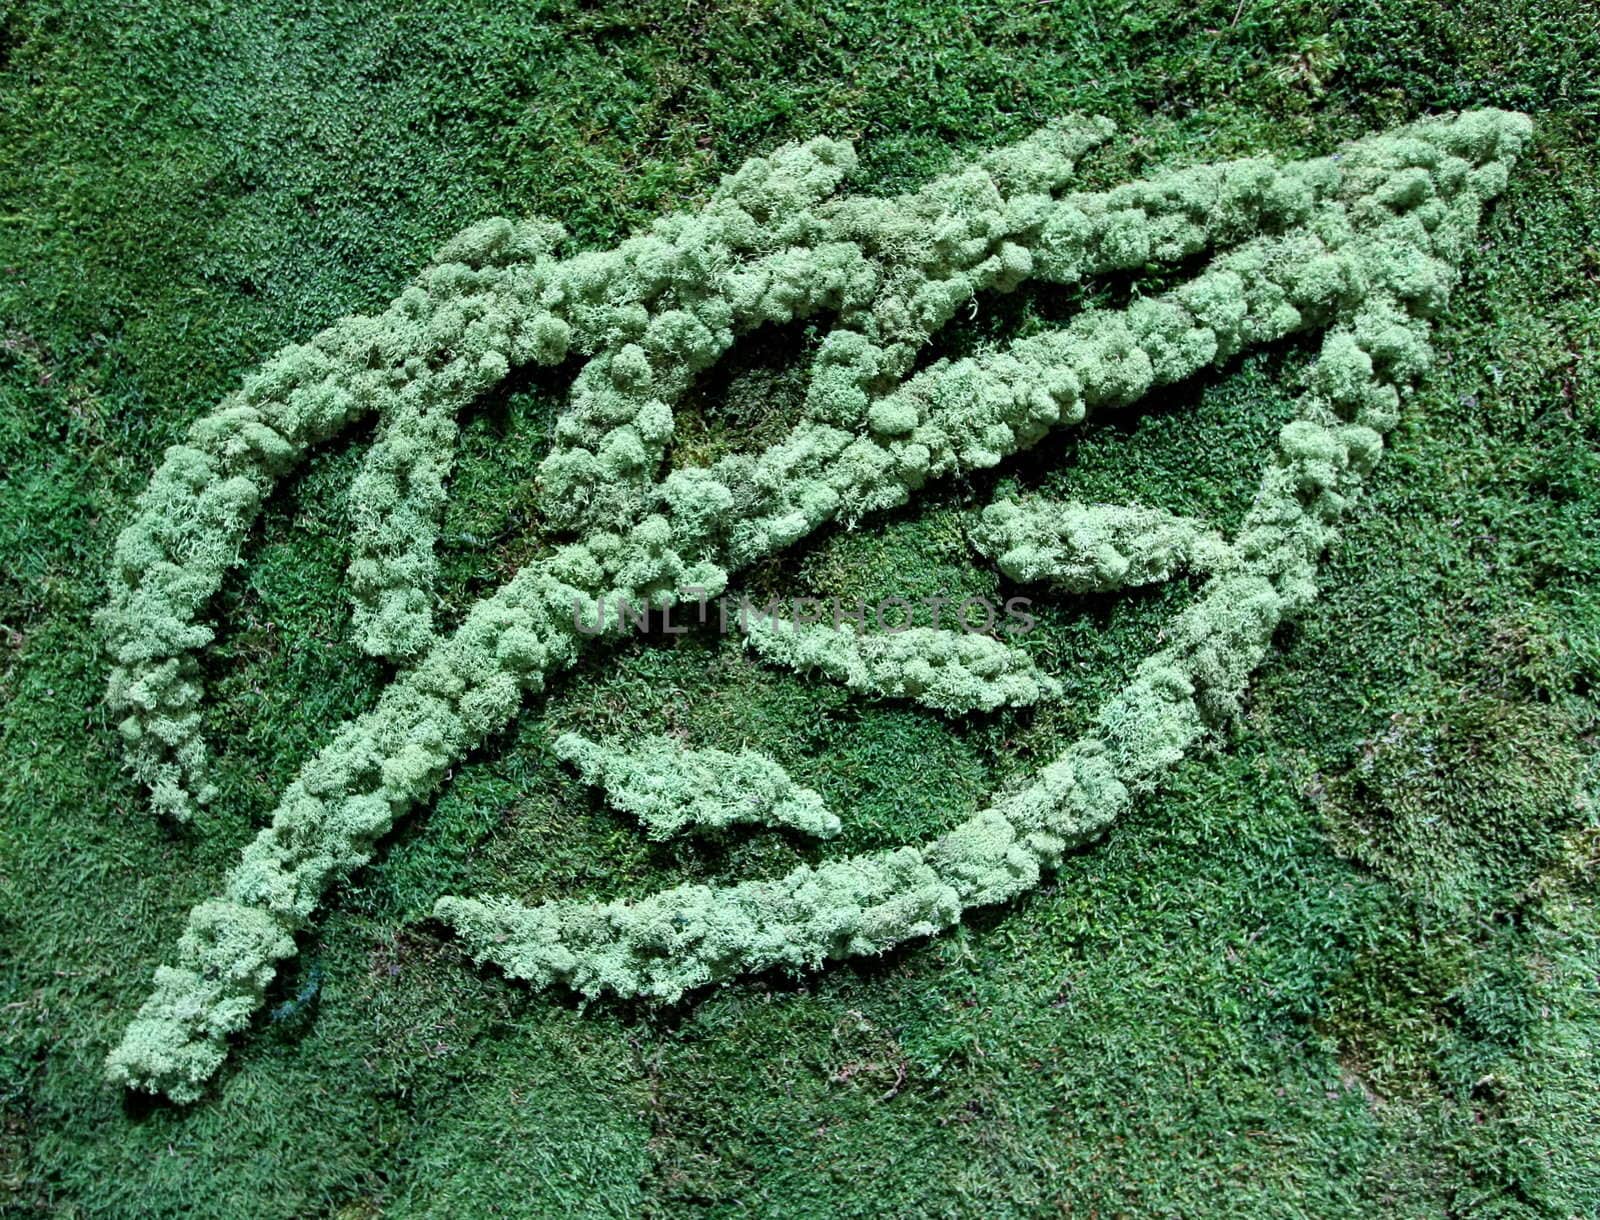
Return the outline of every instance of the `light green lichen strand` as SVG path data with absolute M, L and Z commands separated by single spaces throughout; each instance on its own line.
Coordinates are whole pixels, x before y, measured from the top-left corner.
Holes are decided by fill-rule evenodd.
M 687 831 L 716 831 L 743 824 L 785 828 L 824 838 L 838 834 L 840 822 L 816 791 L 796 784 L 774 758 L 746 748 L 735 753 L 714 749 L 691 750 L 675 738 L 653 735 L 632 740 L 626 747 L 598 742 L 570 732 L 554 739 L 554 754 L 575 766 L 586 782 L 603 788 L 608 804 L 637 817 L 653 839 L 665 839 Z
M 1021 583 L 1048 582 L 1053 588 L 1070 593 L 1105 592 L 1168 581 L 1180 572 L 1206 573 L 1233 565 L 1232 549 L 1218 534 L 1198 521 L 1147 507 L 1053 501 L 1045 498 L 1016 499 L 1004 498 L 986 507 L 968 537 L 980 552 L 993 558 L 1004 575 Z
M 951 715 L 1027 706 L 1060 695 L 1060 683 L 1039 671 L 1029 655 L 986 635 L 916 626 L 886 633 L 859 633 L 850 629 L 793 622 L 774 617 L 750 616 L 744 624 L 747 642 L 762 659 L 806 673 L 819 673 L 857 693 L 912 701 Z
M 442 247 L 415 287 L 417 312 L 426 315 L 424 331 L 429 353 L 378 352 L 373 358 L 399 363 L 406 376 L 397 380 L 394 393 L 375 403 L 380 425 L 350 490 L 351 552 L 348 574 L 355 637 L 365 652 L 398 659 L 417 655 L 433 638 L 433 600 L 438 568 L 435 547 L 458 440 L 457 416 L 479 393 L 503 379 L 517 354 L 535 363 L 552 364 L 564 358 L 570 330 L 558 316 L 539 306 L 553 248 L 564 236 L 558 225 L 536 221 L 519 224 L 501 218 L 472 227 Z

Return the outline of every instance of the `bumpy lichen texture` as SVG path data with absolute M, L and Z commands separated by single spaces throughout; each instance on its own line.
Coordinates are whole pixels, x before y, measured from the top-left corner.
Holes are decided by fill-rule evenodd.
M 691 750 L 672 737 L 646 736 L 622 746 L 597 742 L 572 732 L 558 736 L 552 746 L 557 756 L 574 765 L 587 783 L 601 786 L 610 805 L 638 817 L 653 838 L 664 839 L 688 830 L 718 830 L 745 823 L 788 828 L 822 838 L 837 835 L 841 824 L 816 791 L 797 784 L 774 758 L 746 748 L 736 754 L 716 749 Z
M 1027 706 L 1060 693 L 1060 683 L 1037 670 L 1031 658 L 988 635 L 916 626 L 882 634 L 862 633 L 849 629 L 757 617 L 747 621 L 746 638 L 761 657 L 803 672 L 817 672 L 843 684 L 853 692 L 910 700 L 949 714 Z
M 1007 577 L 1020 582 L 1045 582 L 1068 593 L 1104 592 L 1166 581 L 1181 571 L 1208 572 L 1230 565 L 1233 551 L 1218 534 L 1198 521 L 1145 507 L 1052 501 L 1040 498 L 1022 501 L 1002 498 L 984 509 L 970 539 Z
M 1065 122 L 895 200 L 828 198 L 852 162 L 848 147 L 824 140 L 786 149 L 730 175 L 705 213 L 669 219 L 610 253 L 552 258 L 550 225 L 492 222 L 464 233 L 383 316 L 348 320 L 275 358 L 168 455 L 117 548 L 112 602 L 102 617 L 117 661 L 111 688 L 135 768 L 164 810 L 185 817 L 204 788 L 195 653 L 211 636 L 198 621 L 269 486 L 314 444 L 376 411 L 382 450 L 364 469 L 354 579 L 368 645 L 418 658 L 302 769 L 216 899 L 201 905 L 107 1068 L 113 1080 L 185 1101 L 198 1097 L 331 883 L 368 859 L 395 819 L 436 792 L 451 768 L 580 654 L 572 605 L 720 595 L 732 571 L 835 521 L 904 504 L 928 479 L 992 466 L 1047 434 L 1288 334 L 1327 328 L 1310 386 L 1263 474 L 1254 504 L 1224 553 L 1183 555 L 1209 579 L 1084 738 L 960 827 L 932 841 L 721 888 L 692 886 L 610 903 L 444 898 L 436 909 L 478 956 L 535 983 L 663 997 L 745 970 L 881 950 L 1028 889 L 1069 847 L 1100 832 L 1208 729 L 1228 717 L 1280 621 L 1312 600 L 1317 559 L 1428 359 L 1427 334 L 1473 241 L 1482 204 L 1499 192 L 1531 126 L 1522 115 L 1485 111 L 1427 121 L 1304 163 L 1253 160 L 1182 170 L 1094 195 L 1063 191 L 1075 158 L 1109 132 L 1104 122 Z M 572 539 L 472 608 L 454 634 L 434 639 L 427 624 L 432 539 L 453 428 L 444 419 L 513 364 L 558 362 L 576 348 L 587 358 L 542 474 L 553 525 Z M 807 417 L 767 451 L 663 473 L 675 398 L 743 329 L 823 311 L 839 317 L 812 367 Z M 976 292 L 1177 260 L 1232 243 L 1184 286 L 966 360 L 938 362 L 908 378 L 916 350 Z M 1096 525 L 1135 577 L 1169 562 L 1125 518 Z M 1060 531 L 1043 531 L 1029 573 L 1077 572 Z M 1116 564 L 1103 554 L 1065 581 L 1107 578 Z

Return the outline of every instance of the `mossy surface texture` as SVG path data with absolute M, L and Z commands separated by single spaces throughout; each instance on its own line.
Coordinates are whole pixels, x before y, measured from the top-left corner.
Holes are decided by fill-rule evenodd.
M 1575 1216 L 1600 1212 L 1600 936 L 1594 754 L 1600 671 L 1600 85 L 1600 17 L 1578 3 L 1110 5 L 57 5 L 0 3 L 0 1015 L 0 1212 L 96 1216 L 686 1215 Z M 404 655 L 416 607 L 351 609 L 350 495 L 371 436 L 322 448 L 273 494 L 208 615 L 219 634 L 201 662 L 209 802 L 187 823 L 149 817 L 104 695 L 109 660 L 95 626 L 114 542 L 163 453 L 269 355 L 353 313 L 381 311 L 452 235 L 490 215 L 557 219 L 577 249 L 607 250 L 660 215 L 694 210 L 745 160 L 815 136 L 853 141 L 852 193 L 903 193 L 1071 112 L 1108 115 L 1119 134 L 1080 160 L 1069 189 L 1094 192 L 1174 167 L 1263 155 L 1299 160 L 1430 114 L 1485 106 L 1528 112 L 1536 125 L 1433 333 L 1434 359 L 1321 565 L 1319 598 L 1280 630 L 1237 711 L 1103 838 L 1068 852 L 1040 886 L 932 938 L 805 972 L 766 971 L 663 1003 L 538 991 L 483 966 L 431 915 L 441 893 L 607 901 L 689 883 L 720 886 L 945 835 L 1083 734 L 1202 585 L 1184 557 L 1175 580 L 1107 594 L 1095 568 L 1033 586 L 1038 628 L 1008 643 L 1061 685 L 1050 701 L 956 718 L 767 664 L 737 636 L 702 632 L 597 644 L 507 731 L 494 735 L 326 901 L 223 1067 L 184 1108 L 105 1084 L 102 1066 L 195 905 L 211 898 L 286 786 L 341 721 L 371 710 L 397 666 L 370 653 L 374 623 Z M 986 469 L 930 483 L 911 505 L 820 531 L 737 575 L 750 598 L 1004 597 L 1053 570 L 984 505 L 1140 504 L 1233 536 L 1314 363 L 1316 335 L 1254 349 Z M 465 410 L 437 548 L 438 631 L 548 550 L 536 483 L 578 363 L 516 371 Z M 733 756 L 754 745 L 841 817 L 827 842 L 744 827 L 660 839 L 604 804 L 551 746 L 561 732 L 616 742 L 662 736 Z M 805 321 L 751 330 L 676 403 L 675 464 L 704 465 L 775 444 L 807 413 L 807 372 L 827 329 Z M 922 357 L 971 356 L 1175 289 L 1197 266 L 977 295 Z

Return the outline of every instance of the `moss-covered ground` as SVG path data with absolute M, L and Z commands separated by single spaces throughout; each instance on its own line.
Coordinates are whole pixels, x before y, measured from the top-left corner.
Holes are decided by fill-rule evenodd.
M 1594 805 L 1600 642 L 1600 11 L 1577 0 L 917 2 L 334 3 L 0 2 L 0 1212 L 103 1216 L 1582 1216 L 1600 1214 L 1600 841 Z M 1482 104 L 1528 110 L 1539 126 L 1438 333 L 1439 359 L 1326 568 L 1323 598 L 1279 640 L 1235 729 L 1035 895 L 928 943 L 801 977 L 760 976 L 660 1009 L 532 993 L 468 962 L 427 914 L 441 892 L 615 895 L 678 879 L 776 872 L 813 849 L 771 834 L 658 846 L 595 801 L 549 754 L 554 729 L 675 731 L 721 749 L 759 741 L 845 817 L 836 853 L 924 838 L 971 813 L 998 782 L 1049 757 L 1123 680 L 1192 585 L 1047 607 L 1025 645 L 1069 684 L 1059 707 L 956 723 L 759 667 L 733 641 L 700 634 L 601 653 L 478 757 L 336 897 L 206 1100 L 186 1110 L 127 1097 L 103 1084 L 99 1067 L 195 902 L 207 895 L 297 766 L 341 719 L 370 705 L 388 670 L 352 647 L 341 580 L 352 447 L 334 445 L 276 497 L 216 612 L 227 626 L 209 663 L 222 795 L 210 817 L 180 831 L 145 817 L 100 700 L 107 664 L 90 629 L 111 541 L 164 447 L 277 346 L 389 299 L 443 238 L 484 215 L 546 213 L 599 247 L 660 212 L 690 205 L 741 159 L 813 133 L 856 138 L 866 188 L 899 189 L 1072 108 L 1111 115 L 1122 133 L 1083 167 L 1084 183 L 1107 186 L 1151 167 L 1267 151 L 1304 155 L 1427 112 Z M 1237 521 L 1309 356 L 1310 346 L 1274 349 L 1040 450 L 1001 474 L 1020 486 Z M 472 412 L 446 530 L 447 618 L 504 579 L 539 538 L 530 484 L 564 381 L 520 380 Z M 820 540 L 747 576 L 751 592 L 883 596 L 996 591 L 962 532 L 995 480 L 941 487 L 910 511 Z M 767 441 L 795 413 L 811 330 L 759 334 L 703 382 L 683 420 L 685 461 Z M 1046 324 L 1095 297 L 1038 290 L 984 301 L 939 344 L 947 354 Z

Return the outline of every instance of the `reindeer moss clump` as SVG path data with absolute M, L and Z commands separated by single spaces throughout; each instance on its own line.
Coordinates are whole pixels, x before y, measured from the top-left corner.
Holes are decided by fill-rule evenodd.
M 368 860 L 395 820 L 435 794 L 457 762 L 515 716 L 584 646 L 573 603 L 654 603 L 721 594 L 731 573 L 837 520 L 851 523 L 906 502 L 929 480 L 992 467 L 1050 433 L 1293 333 L 1327 331 L 1309 389 L 1278 438 L 1242 527 L 1220 550 L 1204 528 L 1118 509 L 1078 533 L 1052 526 L 1010 543 L 1015 517 L 997 516 L 998 556 L 1038 548 L 1017 570 L 1060 581 L 1153 578 L 1183 565 L 1211 576 L 1084 737 L 961 826 L 934 840 L 723 887 L 691 886 L 609 903 L 443 898 L 436 909 L 478 957 L 537 983 L 663 997 L 747 970 L 879 951 L 1025 891 L 1072 846 L 1100 833 L 1203 734 L 1226 720 L 1280 622 L 1312 601 L 1318 558 L 1429 360 L 1428 329 L 1530 129 L 1524 116 L 1485 111 L 1424 122 L 1307 162 L 1248 161 L 1177 171 L 1092 196 L 1063 190 L 1077 156 L 1110 133 L 1103 121 L 1068 121 L 894 200 L 831 197 L 853 162 L 848 147 L 825 139 L 785 149 L 729 175 L 702 213 L 669 218 L 614 251 L 555 258 L 551 226 L 494 221 L 467 231 L 381 316 L 348 320 L 276 357 L 170 452 L 117 546 L 111 604 L 101 617 L 116 661 L 111 688 L 135 769 L 166 813 L 189 817 L 205 794 L 196 653 L 212 636 L 199 620 L 269 488 L 315 444 L 374 414 L 380 433 L 356 495 L 358 629 L 373 650 L 415 657 L 365 714 L 344 724 L 303 768 L 214 900 L 203 903 L 107 1067 L 113 1080 L 185 1101 L 196 1098 L 331 884 Z M 454 430 L 448 416 L 515 365 L 559 363 L 572 351 L 585 359 L 541 477 L 557 547 L 472 608 L 454 634 L 435 638 L 429 624 L 431 549 Z M 812 368 L 806 418 L 766 451 L 666 473 L 675 401 L 744 329 L 823 313 L 838 317 Z M 977 292 L 1171 262 L 1231 244 L 1185 285 L 970 358 L 911 371 L 916 351 Z M 847 683 L 963 709 L 981 707 L 1025 671 L 1002 645 L 920 636 L 894 646 L 779 629 L 753 642 L 839 672 Z
M 1226 542 L 1202 523 L 1157 509 L 1118 505 L 1085 505 L 1036 499 L 1027 501 L 1001 500 L 985 508 L 971 538 L 981 552 L 993 558 L 1003 574 L 1019 582 L 1046 582 L 1067 593 L 1106 592 L 1166 581 L 1182 571 L 1205 573 L 1229 564 L 1234 557 Z
M 690 750 L 671 737 L 645 737 L 625 748 L 596 742 L 570 732 L 555 739 L 554 753 L 576 767 L 586 782 L 602 787 L 610 804 L 638 817 L 653 838 L 664 839 L 688 830 L 717 830 L 743 823 L 789 828 L 823 838 L 838 834 L 840 819 L 827 810 L 819 793 L 795 783 L 781 766 L 769 756 L 747 749 L 736 754 L 714 749 Z
M 748 623 L 747 639 L 761 657 L 803 672 L 817 671 L 859 693 L 907 699 L 949 714 L 1026 706 L 1061 693 L 1059 683 L 1038 671 L 1029 656 L 985 635 L 919 627 L 882 634 L 860 634 L 852 630 L 758 618 Z

